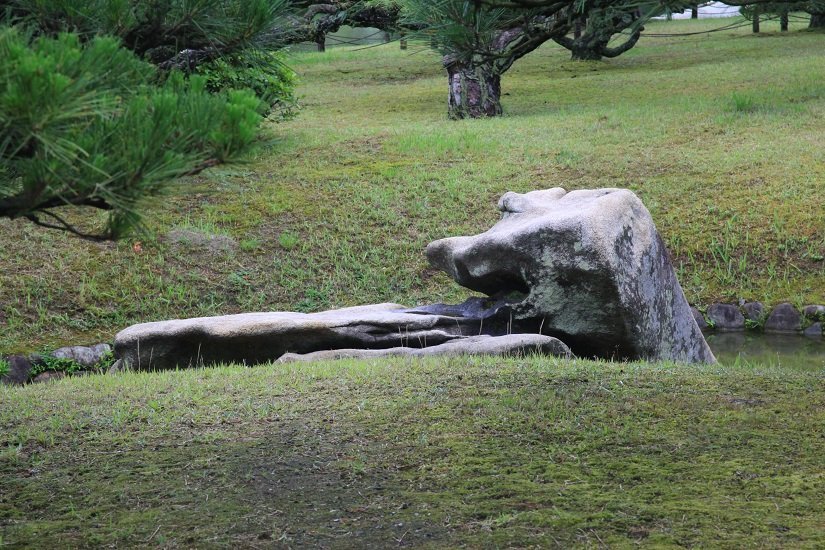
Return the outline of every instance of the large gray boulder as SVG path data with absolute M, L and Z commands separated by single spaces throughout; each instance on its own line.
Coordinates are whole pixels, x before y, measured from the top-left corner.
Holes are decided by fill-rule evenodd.
M 452 340 L 442 344 L 423 348 L 397 347 L 385 349 L 335 349 L 303 354 L 286 353 L 278 361 L 283 363 L 290 362 L 304 362 L 340 359 L 363 359 L 398 356 L 420 357 L 442 355 L 484 355 L 507 356 L 523 356 L 534 354 L 569 358 L 572 354 L 567 346 L 556 338 L 537 334 L 512 334 L 500 336 L 481 335 Z
M 499 202 L 502 219 L 486 232 L 475 236 L 445 238 L 427 246 L 427 257 L 432 265 L 447 272 L 461 285 L 507 302 L 515 333 L 522 326 L 540 327 L 538 332 L 560 338 L 579 356 L 713 363 L 715 359 L 694 319 L 649 212 L 631 191 L 620 189 L 583 190 L 570 192 L 557 188 L 524 194 L 506 193 Z
M 254 364 L 275 360 L 286 353 L 305 354 L 324 350 L 357 349 L 381 349 L 397 347 L 423 348 L 480 334 L 479 319 L 415 312 L 396 304 L 376 304 L 310 314 L 287 312 L 250 313 L 224 316 L 165 321 L 133 325 L 115 336 L 115 353 L 120 360 L 119 367 L 141 370 L 161 370 L 227 362 Z
M 285 312 L 258 313 L 146 323 L 126 328 L 115 337 L 116 371 L 125 368 L 151 370 L 230 362 L 253 364 L 277 360 L 312 360 L 320 358 L 471 353 L 522 353 L 527 349 L 551 355 L 570 355 L 570 348 L 578 355 L 606 358 L 715 362 L 688 305 L 648 212 L 632 192 L 617 189 L 565 192 L 562 188 L 523 194 L 507 193 L 500 202 L 503 220 L 479 236 L 443 239 L 428 246 L 427 255 L 433 265 L 447 271 L 463 286 L 486 293 L 489 297 L 474 297 L 459 305 L 436 304 L 407 309 L 397 304 L 378 304 L 310 314 Z

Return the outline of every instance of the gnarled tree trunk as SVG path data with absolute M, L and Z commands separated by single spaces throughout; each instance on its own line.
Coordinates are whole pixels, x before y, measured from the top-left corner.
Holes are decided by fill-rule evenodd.
M 564 37 L 557 38 L 555 41 L 571 51 L 571 59 L 582 61 L 598 61 L 602 59 L 602 50 L 607 45 L 606 41 L 591 33 L 586 32 L 577 38 L 571 39 Z
M 447 50 L 442 62 L 448 74 L 449 91 L 448 114 L 451 119 L 476 118 L 498 116 L 502 114 L 500 81 L 502 75 L 512 66 L 514 62 L 555 36 L 566 34 L 573 23 L 571 18 L 536 16 L 526 21 L 521 21 L 518 25 L 494 31 L 489 37 L 489 42 L 478 41 L 478 48 L 469 56 L 465 57 L 462 50 L 454 51 Z
M 449 98 L 448 115 L 450 119 L 478 118 L 502 115 L 501 99 L 500 75 L 490 62 L 473 63 L 445 62 L 449 81 Z

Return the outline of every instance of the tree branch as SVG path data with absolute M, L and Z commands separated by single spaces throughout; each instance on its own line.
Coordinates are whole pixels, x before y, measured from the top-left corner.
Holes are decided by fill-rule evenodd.
M 24 217 L 36 225 L 46 228 L 59 230 L 68 232 L 80 238 L 96 242 L 108 241 L 113 239 L 114 235 L 109 231 L 99 234 L 91 234 L 82 232 L 77 229 L 66 221 L 61 217 L 51 211 L 43 210 L 42 213 L 49 216 L 58 221 L 59 225 L 44 222 L 38 218 L 36 214 L 28 214 Z
M 644 28 L 645 27 L 641 27 L 632 34 L 624 43 L 619 46 L 611 48 L 606 46 L 601 48 L 601 52 L 605 57 L 612 58 L 616 57 L 633 48 L 638 41 Z
M 553 37 L 553 41 L 565 48 L 569 50 L 574 47 L 574 40 L 565 35 L 561 36 Z

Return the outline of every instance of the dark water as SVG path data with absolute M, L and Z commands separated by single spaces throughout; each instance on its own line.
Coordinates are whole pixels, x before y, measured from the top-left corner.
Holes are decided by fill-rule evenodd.
M 736 332 L 720 333 L 705 334 L 707 341 L 720 363 L 727 365 L 739 364 L 772 366 L 800 370 L 825 370 L 825 342 L 822 338 L 814 339 L 796 335 L 768 334 L 745 332 Z

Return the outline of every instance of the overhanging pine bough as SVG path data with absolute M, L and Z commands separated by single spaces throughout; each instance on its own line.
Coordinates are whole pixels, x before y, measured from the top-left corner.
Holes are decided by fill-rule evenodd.
M 0 218 L 26 218 L 42 226 L 65 230 L 90 239 L 116 238 L 141 224 L 140 203 L 147 197 L 160 193 L 175 179 L 232 159 L 254 140 L 260 120 L 258 99 L 249 91 L 233 91 L 215 95 L 206 92 L 204 78 L 195 76 L 186 81 L 180 72 L 173 72 L 163 86 L 155 85 L 156 67 L 137 58 L 133 53 L 119 46 L 117 39 L 100 37 L 83 44 L 75 34 L 62 34 L 55 38 L 44 36 L 35 39 L 13 27 L 0 27 Z M 104 224 L 82 230 L 58 208 L 69 205 L 105 210 L 110 214 Z

